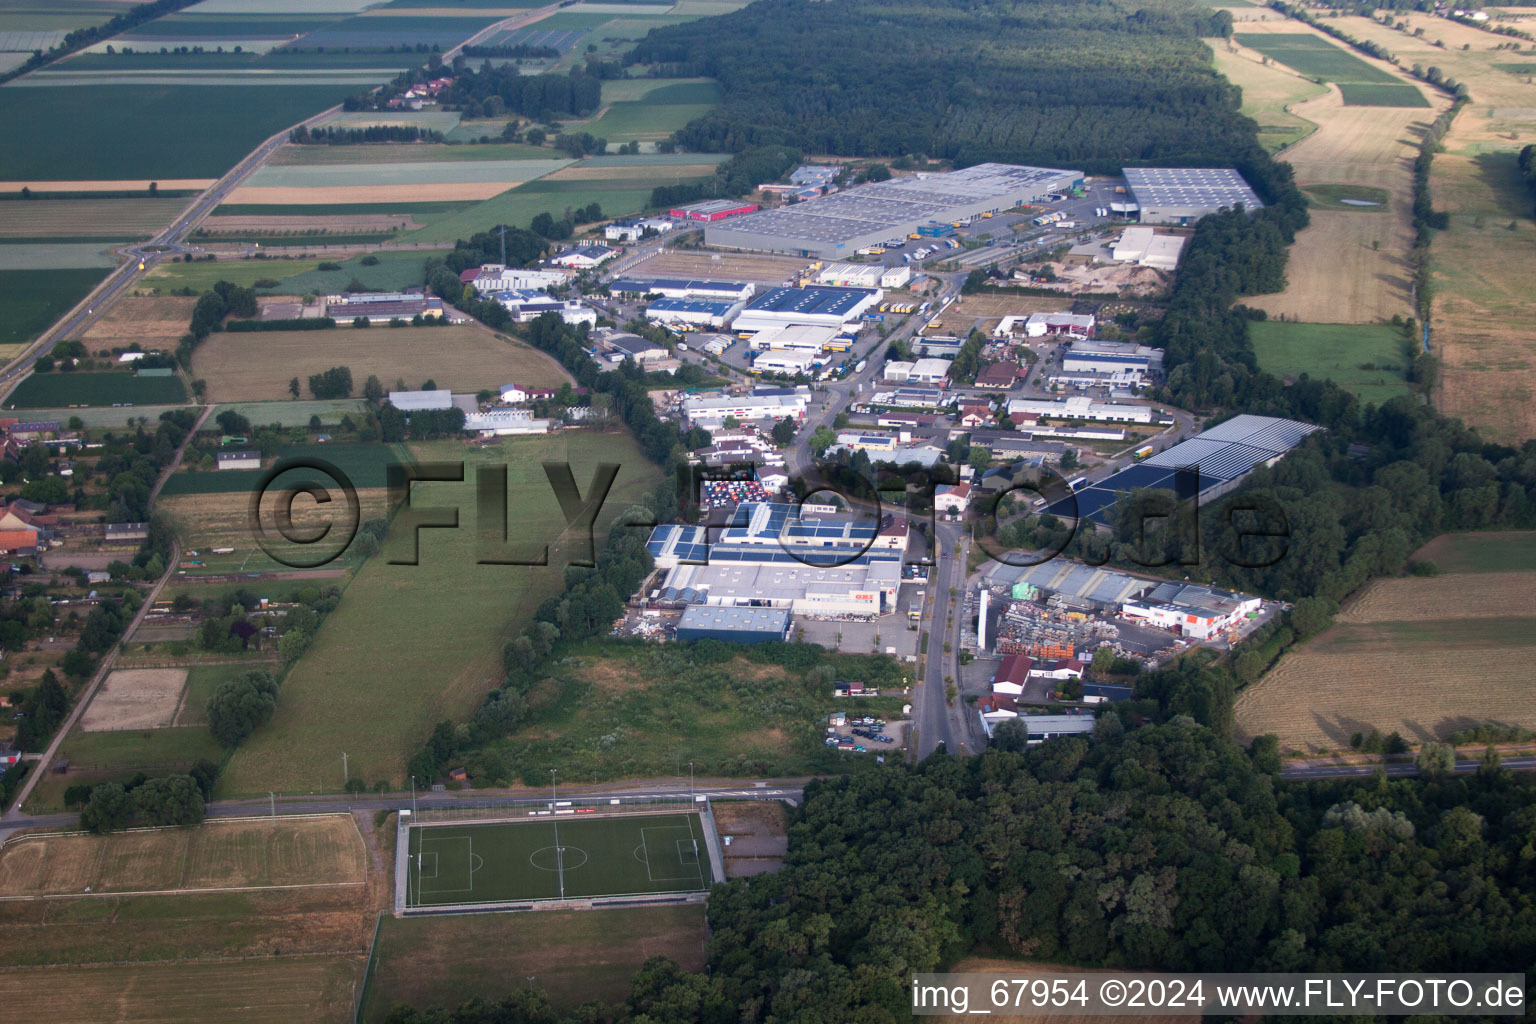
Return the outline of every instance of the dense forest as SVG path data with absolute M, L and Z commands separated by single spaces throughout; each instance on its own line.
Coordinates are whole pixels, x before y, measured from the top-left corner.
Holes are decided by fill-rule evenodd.
M 1079 168 L 1091 172 L 1118 171 L 1126 163 L 1222 164 L 1259 162 L 1251 123 L 1237 115 L 1239 92 L 1211 68 L 1209 50 L 1198 38 L 1231 34 L 1228 13 L 1187 7 L 1118 4 L 1109 0 L 1002 0 L 986 3 L 967 0 L 893 4 L 878 0 L 819 3 L 806 0 L 762 0 L 732 14 L 654 30 L 625 59 L 657 66 L 662 74 L 715 76 L 725 89 L 724 106 L 687 126 L 677 139 L 693 149 L 736 151 L 758 145 L 790 145 L 810 152 L 849 155 L 923 154 L 969 164 L 991 159 Z
M 1137 710 L 1123 707 L 1102 717 L 1094 737 L 1055 740 L 1023 752 L 996 748 L 971 760 L 938 755 L 913 768 L 891 765 L 858 776 L 814 782 L 793 818 L 785 869 L 717 887 L 710 900 L 709 973 L 691 974 L 661 959 L 646 964 L 625 1007 L 561 1015 L 535 1004 L 506 1009 L 483 1003 L 440 1014 L 397 1008 L 392 1024 L 623 1019 L 639 1024 L 755 1022 L 889 1022 L 911 1017 L 904 986 L 914 973 L 946 967 L 973 950 L 1114 967 L 1218 971 L 1525 971 L 1536 953 L 1536 908 L 1529 897 L 1536 804 L 1532 783 L 1503 770 L 1493 754 L 1476 775 L 1390 781 L 1383 777 L 1339 783 L 1280 784 L 1271 746 L 1245 751 L 1182 715 L 1135 728 Z
M 602 79 L 583 68 L 573 69 L 569 74 L 555 73 L 521 75 L 516 64 L 494 65 L 487 61 L 477 70 L 467 70 L 459 74 L 452 85 L 438 97 L 441 103 L 466 109 L 472 116 L 497 117 L 508 112 L 522 115 L 539 121 L 589 115 L 600 106 Z

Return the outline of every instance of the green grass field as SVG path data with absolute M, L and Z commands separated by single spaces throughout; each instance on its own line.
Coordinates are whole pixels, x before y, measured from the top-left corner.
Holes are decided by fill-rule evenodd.
M 47 374 L 34 374 L 22 382 L 8 398 L 7 405 L 12 408 L 42 408 L 74 405 L 109 406 L 120 403 L 138 405 L 162 405 L 186 402 L 186 389 L 178 377 L 140 377 L 128 372 L 66 373 L 55 371 Z
M 1409 391 L 1405 375 L 1407 357 L 1401 332 L 1389 325 L 1351 325 L 1295 323 L 1269 320 L 1251 322 L 1250 337 L 1262 368 L 1283 377 L 1294 378 L 1306 373 L 1315 379 L 1331 379 L 1366 401 L 1379 404 Z M 1372 364 L 1377 369 L 1364 369 L 1362 364 Z
M 8 142 L 0 153 L 0 180 L 20 181 L 218 178 L 262 139 L 339 101 L 358 88 L 351 85 L 266 86 L 249 83 L 236 87 L 156 85 L 89 85 L 6 89 L 0 92 L 0 132 Z
M 225 752 L 206 728 L 189 725 L 167 728 L 70 733 L 63 744 L 62 753 L 76 767 L 87 770 L 160 770 L 176 767 L 188 767 L 201 759 L 219 763 Z M 245 668 L 259 667 L 253 664 Z
M 221 780 L 221 791 L 233 794 L 335 790 L 341 786 L 338 751 L 348 751 L 353 777 L 406 784 L 405 765 L 440 719 L 464 720 L 503 677 L 501 646 L 524 626 L 540 601 L 562 591 L 563 566 L 531 567 L 479 565 L 474 519 L 476 464 L 507 465 L 511 507 L 519 510 L 518 528 L 523 537 L 556 539 L 565 524 L 540 462 L 567 460 L 584 494 L 598 462 L 616 462 L 622 467 L 598 518 L 603 526 L 655 486 L 659 475 L 628 433 L 569 431 L 557 435 L 510 438 L 496 445 L 472 449 L 457 441 L 412 444 L 412 456 L 422 462 L 469 460 L 464 483 L 417 483 L 413 488 L 413 505 L 459 507 L 461 528 L 421 530 L 418 565 L 393 565 L 380 556 L 364 563 L 303 657 L 290 669 L 273 722 L 237 750 Z
M 1371 186 L 1347 184 L 1319 184 L 1302 187 L 1312 206 L 1322 209 L 1337 210 L 1348 212 L 1383 212 L 1389 209 L 1390 194 L 1384 189 Z
M 408 905 L 418 907 L 704 891 L 713 881 L 702 825 L 696 813 L 599 818 L 573 815 L 504 823 L 416 826 L 409 831 Z
M 1412 556 L 1416 560 L 1431 560 L 1442 573 L 1491 573 L 1536 571 L 1536 534 L 1529 531 L 1501 531 L 1441 535 Z
M 0 270 L 0 344 L 12 344 L 29 342 L 46 329 L 89 293 L 110 271 L 104 268 L 79 268 L 60 270 Z
M 386 487 L 386 466 L 392 462 L 404 461 L 405 457 L 397 446 L 381 444 L 326 444 L 294 446 L 283 449 L 278 458 L 319 458 L 331 463 L 348 476 L 358 489 Z M 202 470 L 188 471 L 183 469 L 172 475 L 161 492 L 167 496 L 201 494 L 225 494 L 251 490 L 267 470 Z
M 447 914 L 398 918 L 385 914 L 380 925 L 360 1018 L 368 1024 L 382 1024 L 394 1004 L 454 1007 L 475 996 L 491 1000 L 503 997 L 518 981 L 531 977 L 556 1008 L 567 1009 L 592 1001 L 619 1004 L 631 994 L 633 977 L 649 956 L 666 955 L 688 970 L 702 970 L 707 930 L 704 906 L 689 904 L 567 911 L 547 910 L 537 915 L 537 927 L 530 927 L 527 914 Z
M 253 424 L 264 425 L 275 423 L 282 427 L 307 426 L 312 416 L 319 416 L 325 426 L 337 426 L 345 416 L 350 416 L 356 422 L 362 422 L 364 410 L 363 399 L 340 400 L 306 400 L 282 402 L 220 403 L 214 411 L 213 416 L 230 409 L 248 418 Z
M 1417 87 L 1406 83 L 1392 84 L 1378 84 L 1346 83 L 1339 86 L 1345 105 L 1408 108 L 1429 108 L 1430 104 Z
M 185 727 L 207 726 L 206 705 L 221 684 L 254 669 L 265 669 L 276 673 L 278 666 L 270 663 L 241 662 L 226 664 L 195 666 L 189 669 L 186 689 L 176 731 L 186 731 Z M 283 581 L 282 592 L 291 592 L 293 588 L 292 581 Z M 201 590 L 210 592 L 206 596 L 213 596 L 211 587 L 205 586 Z M 205 732 L 202 728 L 192 731 Z
M 1373 83 L 1402 85 L 1400 80 L 1343 49 L 1309 33 L 1276 33 L 1272 34 L 1240 34 L 1235 37 L 1237 41 L 1305 75 L 1337 83 Z

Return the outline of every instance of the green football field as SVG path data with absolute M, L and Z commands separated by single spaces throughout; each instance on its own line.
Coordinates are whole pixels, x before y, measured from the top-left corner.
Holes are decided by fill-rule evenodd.
M 408 840 L 408 905 L 416 907 L 704 891 L 713 882 L 702 827 L 696 813 L 599 818 L 560 815 L 501 823 L 412 826 Z

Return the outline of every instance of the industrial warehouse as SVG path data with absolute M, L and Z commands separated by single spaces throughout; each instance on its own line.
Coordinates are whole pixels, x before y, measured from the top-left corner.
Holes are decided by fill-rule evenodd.
M 933 223 L 948 224 L 971 217 L 995 213 L 1038 200 L 1051 193 L 1080 184 L 1085 176 L 1080 171 L 991 163 L 984 163 L 958 171 L 862 185 L 819 199 L 779 209 L 748 214 L 705 225 L 705 241 L 708 246 L 837 259 L 897 236 L 905 236 Z
M 787 325 L 838 327 L 856 320 L 879 301 L 883 293 L 879 290 L 825 287 L 797 288 L 787 286 L 772 289 L 752 299 L 735 320 L 733 329 L 739 332 L 750 332 Z
M 1264 205 L 1238 172 L 1229 168 L 1126 168 L 1124 174 L 1143 224 L 1193 225 L 1205 216 L 1226 208 L 1240 207 L 1255 212 Z M 1132 238 L 1125 258 L 1140 259 L 1146 256 L 1151 236 Z
M 895 610 L 909 532 L 904 521 L 890 520 L 878 526 L 866 520 L 828 514 L 806 515 L 800 506 L 756 501 L 728 511 L 723 526 L 661 525 L 654 530 L 646 546 L 663 578 L 642 596 L 659 607 L 703 606 L 785 609 L 794 614 L 816 617 L 875 617 Z
M 1257 465 L 1272 465 L 1321 427 L 1294 420 L 1245 414 L 1235 417 L 1114 474 L 1086 486 L 1050 506 L 1050 513 L 1067 518 L 1091 518 L 1103 524 L 1121 494 L 1141 489 L 1166 489 L 1174 492 L 1179 499 L 1197 498 L 1203 504 L 1233 490 Z

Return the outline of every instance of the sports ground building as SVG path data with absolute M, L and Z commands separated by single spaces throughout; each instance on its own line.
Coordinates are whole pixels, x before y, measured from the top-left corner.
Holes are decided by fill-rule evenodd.
M 1037 201 L 1047 194 L 1082 183 L 1082 171 L 987 163 L 953 172 L 927 175 L 862 185 L 822 198 L 779 209 L 756 212 L 705 226 L 705 243 L 712 247 L 785 253 L 810 258 L 839 259 L 892 238 L 906 236 L 929 224 L 944 224 Z

